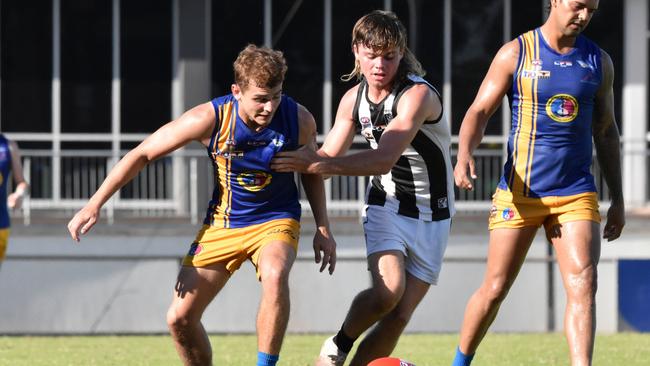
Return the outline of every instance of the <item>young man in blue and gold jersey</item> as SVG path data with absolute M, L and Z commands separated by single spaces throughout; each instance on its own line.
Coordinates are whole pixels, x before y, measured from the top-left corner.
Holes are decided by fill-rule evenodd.
M 233 65 L 235 81 L 231 88 L 232 93 L 192 108 L 176 120 L 163 126 L 126 155 L 113 169 L 85 207 L 77 213 L 67 226 L 75 241 L 96 223 L 102 205 L 121 187 L 132 178 L 149 162 L 193 141 L 203 143 L 215 168 L 215 188 L 204 223 L 191 246 L 179 274 L 172 303 L 167 314 L 167 322 L 180 357 L 185 365 L 210 365 L 212 361 L 211 345 L 200 321 L 204 310 L 244 261 L 249 260 L 255 267 L 263 290 L 257 319 L 258 341 L 258 365 L 276 365 L 289 316 L 288 274 L 296 256 L 300 227 L 299 223 L 301 210 L 293 174 L 272 172 L 269 165 L 271 159 L 277 152 L 296 149 L 303 144 L 312 150 L 315 146 L 316 124 L 309 111 L 282 93 L 282 85 L 287 67 L 282 53 L 268 48 L 250 45 L 241 51 Z M 326 210 L 323 180 L 320 175 L 302 175 L 302 183 L 313 212 L 317 227 L 314 243 L 316 262 L 322 262 L 320 272 L 328 267 L 330 275 L 334 270 L 336 260 L 335 243 L 330 233 Z
M 0 199 L 0 266 L 6 255 L 10 230 L 10 224 L 9 209 L 21 208 L 23 198 L 28 192 L 29 186 L 24 177 L 20 154 L 17 144 L 15 142 L 8 139 L 2 134 L 0 134 L 0 197 L 6 197 L 6 199 Z M 10 174 L 13 178 L 15 188 L 13 193 L 7 195 Z
M 619 149 L 619 134 L 614 116 L 613 89 L 614 70 L 610 56 L 582 34 L 598 7 L 599 0 L 550 0 L 550 15 L 543 25 L 504 45 L 496 55 L 473 103 L 466 114 L 460 130 L 458 158 L 454 173 L 456 185 L 464 189 L 472 189 L 476 175 L 472 154 L 481 141 L 488 119 L 500 105 L 505 94 L 509 97 L 512 115 L 512 123 L 504 172 L 495 194 L 489 222 L 490 238 L 487 265 L 484 281 L 468 302 L 461 331 L 460 342 L 453 365 L 469 365 L 473 356 L 519 271 L 538 228 L 543 225 L 548 239 L 555 249 L 567 297 L 565 316 L 565 329 L 572 365 L 591 365 L 595 331 L 595 296 L 597 285 L 597 266 L 600 255 L 600 217 L 594 179 L 590 172 L 593 139 L 598 159 L 611 194 L 611 202 L 602 236 L 609 241 L 618 238 L 625 224 Z

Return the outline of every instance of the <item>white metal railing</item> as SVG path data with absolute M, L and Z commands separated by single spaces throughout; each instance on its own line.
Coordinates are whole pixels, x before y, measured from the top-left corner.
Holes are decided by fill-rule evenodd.
M 113 221 L 116 211 L 120 210 L 143 216 L 165 216 L 188 217 L 193 224 L 202 219 L 202 204 L 208 204 L 214 183 L 212 166 L 204 150 L 185 149 L 151 163 L 135 178 L 119 191 L 104 207 L 109 223 Z M 57 155 L 50 150 L 22 150 L 24 173 L 32 188 L 31 196 L 25 200 L 21 211 L 24 224 L 30 225 L 32 213 L 36 210 L 75 210 L 81 208 L 99 186 L 116 160 L 111 150 L 63 150 Z M 455 190 L 458 211 L 484 211 L 489 208 L 491 196 L 499 180 L 503 163 L 501 146 L 490 149 L 477 150 L 475 154 L 477 174 L 480 178 L 472 192 Z M 368 177 L 335 176 L 326 181 L 326 188 L 328 210 L 332 216 L 358 215 L 363 207 L 363 201 Z M 596 179 L 600 200 L 607 201 L 609 193 L 595 158 L 592 170 Z M 173 159 L 180 159 L 185 176 L 173 178 L 180 173 L 174 171 Z M 184 185 L 184 196 L 174 196 L 173 181 Z M 308 204 L 301 191 L 302 203 L 306 214 L 310 213 Z M 60 175 L 52 169 L 55 159 L 60 163 Z M 55 186 L 60 186 L 60 192 L 54 193 Z M 127 152 L 121 151 L 120 157 Z

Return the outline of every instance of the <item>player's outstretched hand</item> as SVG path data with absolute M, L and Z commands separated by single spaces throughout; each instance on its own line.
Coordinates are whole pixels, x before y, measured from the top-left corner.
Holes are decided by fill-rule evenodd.
M 608 241 L 612 241 L 617 239 L 621 235 L 623 228 L 625 224 L 625 213 L 624 204 L 618 204 L 613 202 L 608 210 L 607 215 L 607 221 L 603 231 L 603 238 Z
M 67 226 L 72 239 L 78 242 L 80 241 L 80 235 L 86 234 L 92 227 L 96 223 L 99 218 L 99 209 L 92 207 L 86 206 L 75 214 L 75 215 L 69 222 Z
M 11 208 L 12 209 L 18 209 L 22 207 L 23 197 L 23 193 L 13 192 L 7 196 L 7 207 Z
M 475 169 L 475 162 L 474 158 L 470 155 L 466 157 L 461 157 L 459 154 L 458 160 L 455 166 L 454 171 L 454 177 L 456 186 L 463 189 L 472 191 L 474 187 L 473 182 L 477 177 Z
M 315 171 L 316 165 L 320 158 L 318 154 L 306 145 L 294 151 L 285 151 L 277 153 L 271 161 L 270 167 L 273 171 L 280 172 L 297 172 L 311 174 L 317 174 L 317 171 Z
M 330 276 L 334 272 L 336 264 L 336 243 L 328 228 L 322 226 L 317 228 L 315 235 L 314 234 L 313 246 L 316 263 L 321 263 L 320 272 L 322 272 L 327 266 Z

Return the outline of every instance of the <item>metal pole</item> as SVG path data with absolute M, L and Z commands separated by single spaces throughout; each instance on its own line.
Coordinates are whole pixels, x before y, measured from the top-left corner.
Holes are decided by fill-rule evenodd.
M 120 160 L 120 148 L 121 116 L 120 110 L 121 108 L 121 90 L 120 39 L 120 0 L 113 0 L 112 17 L 112 73 L 111 95 L 112 99 L 111 133 L 112 139 L 112 156 L 109 162 L 109 171 Z M 114 210 L 115 202 L 119 200 L 120 194 L 118 190 L 110 199 L 110 203 L 107 206 L 107 220 L 109 225 L 113 224 L 115 219 Z
M 272 47 L 272 0 L 265 0 L 264 3 L 264 45 L 268 47 Z
M 190 171 L 190 213 L 191 223 L 195 226 L 198 222 L 198 168 L 197 157 L 192 157 L 189 159 L 190 163 L 189 169 Z
M 59 204 L 61 197 L 60 193 L 61 187 L 60 183 L 61 181 L 61 81 L 60 77 L 61 67 L 61 40 L 60 17 L 60 0 L 53 0 L 53 30 L 53 34 L 52 61 L 53 65 L 52 70 L 53 74 L 52 83 L 52 198 L 55 204 Z
M 452 117 L 452 50 L 451 46 L 452 38 L 452 21 L 451 17 L 452 9 L 452 0 L 445 0 L 444 5 L 444 54 L 443 87 L 443 108 L 450 121 Z M 451 123 L 449 123 L 450 129 L 451 127 Z

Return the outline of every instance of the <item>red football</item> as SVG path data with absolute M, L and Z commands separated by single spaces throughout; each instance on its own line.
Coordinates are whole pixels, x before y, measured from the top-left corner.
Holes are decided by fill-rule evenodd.
M 415 365 L 407 361 L 398 358 L 390 357 L 384 357 L 382 358 L 376 359 L 369 363 L 367 366 L 415 366 Z

